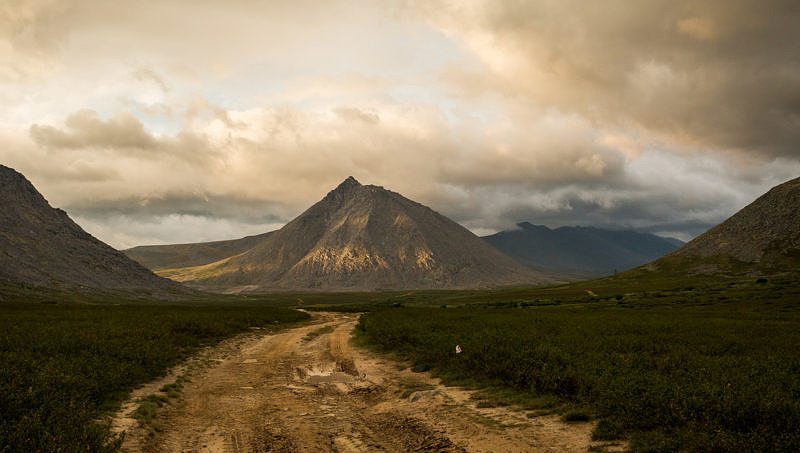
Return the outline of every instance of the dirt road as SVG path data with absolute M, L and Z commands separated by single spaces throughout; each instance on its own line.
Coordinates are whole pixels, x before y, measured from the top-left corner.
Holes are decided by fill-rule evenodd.
M 114 429 L 126 432 L 124 452 L 210 452 L 293 451 L 350 452 L 373 451 L 404 452 L 408 451 L 491 452 L 536 451 L 548 452 L 587 451 L 590 446 L 591 423 L 566 424 L 553 415 L 528 418 L 525 412 L 504 408 L 477 408 L 471 392 L 443 385 L 425 373 L 414 373 L 395 362 L 351 346 L 349 340 L 358 315 L 315 313 L 312 324 L 267 335 L 242 335 L 205 352 L 189 366 L 178 369 L 173 375 L 138 389 L 114 420 Z M 164 384 L 173 381 L 176 374 L 186 374 L 189 379 L 179 397 L 160 409 L 152 425 L 141 425 L 129 416 L 137 406 L 136 399 L 154 393 Z

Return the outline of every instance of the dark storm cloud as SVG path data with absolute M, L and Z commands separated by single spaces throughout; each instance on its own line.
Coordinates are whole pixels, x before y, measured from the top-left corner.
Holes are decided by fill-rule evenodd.
M 443 191 L 445 195 L 436 198 L 434 204 L 444 213 L 482 234 L 505 229 L 512 229 L 517 222 L 526 221 L 551 227 L 568 226 L 590 226 L 651 232 L 688 240 L 720 222 L 748 204 L 769 187 L 791 178 L 788 173 L 778 179 L 745 183 L 730 169 L 720 168 L 679 175 L 683 168 L 672 168 L 666 163 L 658 162 L 646 165 L 655 167 L 660 179 L 638 169 L 631 169 L 631 176 L 601 181 L 574 182 L 560 186 L 532 188 L 518 185 L 497 186 L 493 188 Z M 630 177 L 638 174 L 638 179 Z
M 600 125 L 640 127 L 689 146 L 752 153 L 768 156 L 799 156 L 800 132 L 800 3 L 793 1 L 683 1 L 665 0 L 640 2 L 622 1 L 591 2 L 567 0 L 555 2 L 513 2 L 421 3 L 420 7 L 434 23 L 469 44 L 487 65 L 489 73 L 484 77 L 461 79 L 465 92 L 495 90 L 510 96 L 526 95 L 531 102 L 585 115 Z
M 83 227 L 91 233 L 103 238 L 116 247 L 123 249 L 139 245 L 197 242 L 231 239 L 277 230 L 295 215 L 294 209 L 277 202 L 242 198 L 238 196 L 225 196 L 205 194 L 165 193 L 155 197 L 145 198 L 137 196 L 110 200 L 80 200 L 62 207 Z
M 655 233 L 670 232 L 681 232 L 684 240 L 687 236 L 695 236 L 705 231 L 716 224 L 715 222 L 704 222 L 699 220 L 686 218 L 686 213 L 682 211 L 671 210 L 660 209 L 653 209 L 653 202 L 649 200 L 630 200 L 624 201 L 613 207 L 603 206 L 594 202 L 577 199 L 567 200 L 568 209 L 558 210 L 543 210 L 525 206 L 518 207 L 502 214 L 500 218 L 528 220 L 555 228 L 561 226 L 591 226 L 612 229 L 629 229 L 641 232 Z
M 106 216 L 124 216 L 143 220 L 173 215 L 223 219 L 228 219 L 247 224 L 269 224 L 287 222 L 289 218 L 278 213 L 294 212 L 280 202 L 270 202 L 262 200 L 250 200 L 239 197 L 210 195 L 201 194 L 197 195 L 176 193 L 165 193 L 155 197 L 130 197 L 121 199 L 93 201 L 83 200 L 64 206 L 65 210 L 78 216 L 97 219 Z

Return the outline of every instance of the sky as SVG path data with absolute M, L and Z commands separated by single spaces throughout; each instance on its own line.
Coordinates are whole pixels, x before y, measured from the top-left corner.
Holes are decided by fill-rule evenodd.
M 426 0 L 270 0 L 172 0 L 121 2 L 98 0 L 0 0 L 0 162 L 25 174 L 52 205 L 63 209 L 86 230 L 115 247 L 230 239 L 277 229 L 310 206 L 351 174 L 363 184 L 380 185 L 423 203 L 481 235 L 511 228 L 521 220 L 553 227 L 576 225 L 632 229 L 688 240 L 728 217 L 773 186 L 800 175 L 800 3 L 795 1 L 720 1 Z

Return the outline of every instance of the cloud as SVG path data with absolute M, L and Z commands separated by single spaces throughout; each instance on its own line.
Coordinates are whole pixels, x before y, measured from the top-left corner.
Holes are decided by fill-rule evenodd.
M 424 202 L 436 200 L 436 193 L 447 187 L 490 187 L 500 185 L 543 191 L 570 182 L 589 187 L 624 171 L 622 156 L 598 142 L 585 122 L 562 116 L 550 116 L 532 126 L 532 134 L 519 134 L 520 124 L 509 124 L 507 117 L 485 118 L 477 125 L 472 117 L 448 118 L 437 105 L 393 103 L 359 107 L 339 106 L 309 112 L 288 107 L 226 110 L 197 99 L 188 107 L 184 126 L 173 135 L 154 135 L 131 112 L 119 111 L 104 119 L 96 112 L 83 110 L 68 116 L 61 125 L 33 125 L 29 132 L 32 146 L 45 152 L 49 159 L 22 164 L 36 177 L 47 177 L 45 190 L 56 195 L 58 204 L 96 221 L 103 215 L 121 215 L 145 218 L 165 217 L 171 214 L 232 219 L 244 223 L 273 223 L 293 217 L 351 174 L 366 183 L 380 184 Z M 90 178 L 87 172 L 82 182 L 58 173 L 65 169 L 100 169 L 107 179 Z M 261 215 L 252 214 L 255 208 L 263 210 Z
M 789 2 L 668 1 L 587 3 L 569 0 L 558 2 L 431 1 L 225 2 L 174 0 L 144 3 L 112 3 L 95 0 L 32 0 L 0 6 L 0 160 L 24 172 L 55 205 L 66 209 L 115 246 L 130 246 L 140 242 L 189 241 L 241 236 L 290 220 L 349 175 L 403 193 L 485 234 L 523 220 L 555 226 L 576 224 L 634 228 L 690 236 L 730 215 L 771 186 L 800 174 L 800 81 L 798 7 Z
M 494 118 L 490 121 L 460 125 L 458 134 L 467 134 L 457 142 L 458 158 L 445 160 L 441 165 L 444 182 L 467 185 L 497 185 L 520 184 L 531 189 L 543 189 L 575 182 L 587 185 L 595 184 L 600 181 L 617 178 L 623 170 L 624 158 L 616 149 L 610 148 L 597 139 L 596 130 L 584 119 L 551 111 L 543 115 L 518 114 L 513 118 Z
M 125 249 L 140 245 L 154 245 L 184 243 L 187 241 L 187 230 L 192 232 L 189 240 L 202 242 L 224 240 L 258 234 L 280 228 L 284 224 L 249 224 L 239 222 L 235 219 L 175 214 L 153 217 L 132 216 L 112 214 L 99 217 L 91 217 L 78 214 L 70 214 L 75 221 L 87 231 L 120 249 Z
M 377 124 L 380 120 L 379 115 L 374 112 L 366 112 L 357 108 L 349 107 L 339 107 L 334 110 L 335 114 L 344 120 L 350 122 L 357 121 L 369 124 Z
M 31 0 L 27 1 L 5 2 L 0 9 L 0 36 L 8 42 L 13 50 L 21 52 L 30 52 L 40 55 L 50 54 L 59 50 L 66 36 L 66 28 L 58 24 L 68 8 L 67 3 L 53 0 Z
M 557 2 L 418 2 L 420 16 L 467 46 L 484 62 L 484 70 L 464 75 L 451 73 L 450 81 L 465 91 L 495 91 L 508 96 L 525 96 L 528 102 L 584 116 L 601 128 L 634 127 L 659 136 L 665 141 L 723 152 L 756 153 L 766 158 L 797 156 L 800 137 L 800 49 L 800 5 L 791 1 L 768 1 L 759 3 L 718 1 L 700 2 L 685 1 L 613 2 L 591 3 L 570 0 Z
M 143 242 L 190 241 L 225 238 L 223 232 L 238 231 L 233 237 L 280 225 L 297 215 L 351 174 L 364 183 L 382 185 L 428 205 L 485 234 L 527 220 L 552 226 L 577 224 L 671 232 L 681 227 L 684 235 L 694 235 L 748 203 L 748 198 L 800 170 L 796 162 L 776 163 L 768 180 L 739 163 L 723 163 L 702 153 L 693 157 L 655 150 L 644 150 L 633 160 L 611 146 L 581 117 L 551 113 L 542 118 L 490 116 L 477 120 L 469 114 L 448 116 L 437 105 L 397 103 L 355 107 L 340 106 L 310 111 L 285 107 L 230 110 L 196 99 L 183 127 L 173 135 L 154 135 L 130 112 L 117 112 L 105 120 L 95 112 L 81 111 L 67 117 L 62 126 L 37 126 L 30 128 L 31 146 L 45 152 L 49 159 L 24 162 L 22 168 L 52 201 L 84 220 L 114 246 L 133 246 L 132 240 L 154 231 L 151 225 L 162 225 L 169 231 Z
M 113 149 L 121 149 L 136 148 L 144 150 L 151 150 L 156 146 L 157 140 L 146 131 L 142 123 L 128 112 L 118 112 L 112 117 L 105 121 L 99 118 L 98 113 L 89 109 L 79 111 L 67 118 L 65 122 L 66 131 L 52 126 L 33 124 L 30 129 L 31 137 L 37 144 L 46 148 L 91 148 L 95 147 Z
M 718 35 L 717 28 L 714 22 L 707 17 L 688 17 L 677 21 L 676 26 L 679 31 L 700 41 L 705 41 L 713 39 Z
M 141 66 L 132 72 L 132 76 L 136 79 L 143 82 L 153 82 L 162 92 L 166 93 L 170 91 L 169 87 L 162 76 L 157 73 L 154 69 L 148 66 Z

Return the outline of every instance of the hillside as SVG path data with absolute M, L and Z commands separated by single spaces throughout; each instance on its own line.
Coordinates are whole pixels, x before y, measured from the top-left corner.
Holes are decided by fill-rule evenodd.
M 455 222 L 422 205 L 381 187 L 361 184 L 351 176 L 306 211 L 279 230 L 264 237 L 248 250 L 205 265 L 161 270 L 158 274 L 198 287 L 222 291 L 319 290 L 367 290 L 445 288 L 470 288 L 522 284 L 539 284 L 552 281 L 547 277 L 526 268 L 497 250 Z
M 545 226 L 522 222 L 517 225 L 518 229 L 501 232 L 482 238 L 495 247 L 532 269 L 552 274 L 565 275 L 574 278 L 587 278 L 608 275 L 642 265 L 673 251 L 684 243 L 679 240 L 630 231 L 616 231 L 587 227 L 561 227 L 553 230 Z
M 109 289 L 139 290 L 147 292 L 157 291 L 180 290 L 181 285 L 158 276 L 113 248 L 93 237 L 72 221 L 63 210 L 52 208 L 44 198 L 23 175 L 10 168 L 0 165 L 0 279 L 52 287 L 87 287 Z
M 800 178 L 796 178 L 773 188 L 725 221 L 699 236 L 677 250 L 647 266 L 649 270 L 659 269 L 696 274 L 741 273 L 754 274 L 796 272 L 800 270 Z
M 211 263 L 246 251 L 253 247 L 273 232 L 268 232 L 239 239 L 199 243 L 164 245 L 138 246 L 121 251 L 127 256 L 154 271 L 164 269 L 196 266 Z

